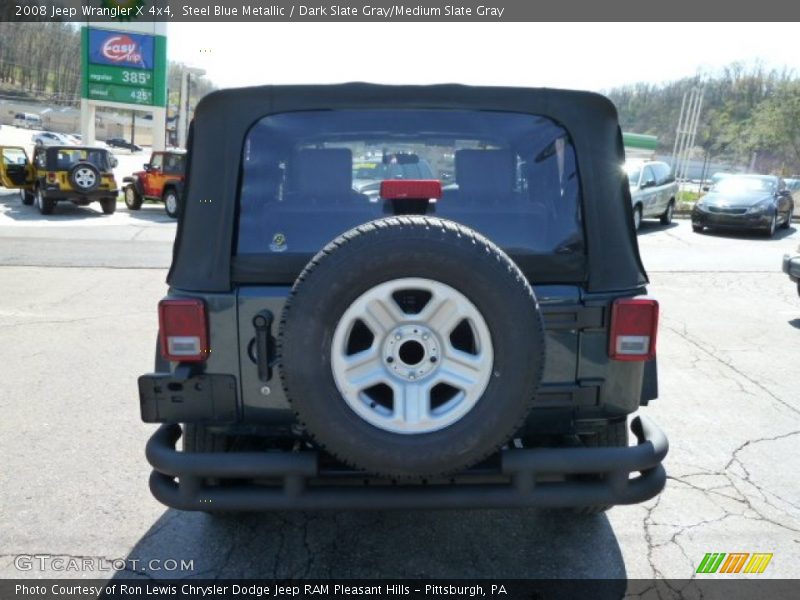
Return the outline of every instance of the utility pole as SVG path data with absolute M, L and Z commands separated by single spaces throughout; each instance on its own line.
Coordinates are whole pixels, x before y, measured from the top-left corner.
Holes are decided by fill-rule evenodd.
M 677 129 L 672 159 L 677 181 L 685 180 L 687 176 L 691 151 L 694 145 L 704 96 L 704 87 L 694 87 L 684 94 Z
M 185 107 L 187 104 L 186 96 L 188 95 L 188 71 L 184 68 L 181 74 L 181 79 L 179 97 L 179 107 L 177 129 L 177 146 L 185 148 L 187 129 L 187 117 Z
M 686 130 L 694 99 L 694 88 L 688 92 L 684 93 L 681 112 L 676 130 L 676 138 L 675 147 L 672 159 L 673 168 L 675 172 L 676 180 L 680 180 L 681 172 L 681 167 L 680 162 L 684 151 L 686 140 Z
M 704 97 L 704 87 L 699 90 L 697 97 L 696 106 L 694 118 L 691 124 L 689 141 L 684 160 L 683 176 L 685 180 L 688 176 L 688 170 L 691 151 L 694 148 L 699 121 L 699 119 L 702 108 Z
M 687 96 L 685 92 L 682 99 L 681 111 L 680 111 L 678 124 L 676 128 L 676 132 L 672 155 L 672 164 L 674 170 L 676 166 L 675 162 L 677 155 L 677 151 L 682 129 L 685 111 L 686 102 Z
M 700 178 L 700 182 L 698 188 L 698 193 L 701 193 L 703 190 L 704 183 L 707 178 L 707 172 L 710 165 L 710 153 L 707 149 L 704 153 L 704 159 Z
M 201 76 L 205 75 L 205 70 L 186 66 L 182 70 L 181 79 L 179 110 L 177 133 L 178 137 L 177 143 L 179 147 L 185 148 L 187 139 L 190 107 L 190 75 Z

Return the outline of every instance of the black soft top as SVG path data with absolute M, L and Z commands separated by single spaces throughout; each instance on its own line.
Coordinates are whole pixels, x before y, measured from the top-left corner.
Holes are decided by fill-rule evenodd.
M 396 86 L 350 83 L 336 85 L 268 86 L 223 90 L 206 95 L 197 106 L 189 137 L 184 209 L 178 226 L 168 283 L 173 287 L 188 291 L 225 292 L 232 288 L 232 263 L 237 214 L 236 203 L 244 141 L 251 125 L 269 114 L 306 110 L 398 108 L 488 110 L 528 113 L 547 117 L 559 123 L 570 134 L 575 149 L 582 193 L 582 208 L 587 256 L 578 280 L 591 291 L 631 290 L 648 282 L 639 256 L 636 236 L 632 226 L 632 209 L 627 180 L 620 166 L 624 160 L 624 150 L 615 107 L 606 97 L 594 93 L 563 90 L 445 85 L 423 86 Z M 321 239 L 320 248 L 330 241 Z
M 62 150 L 73 151 L 100 152 L 108 154 L 111 152 L 108 149 L 96 146 L 63 145 L 50 145 L 44 147 L 42 151 L 46 152 L 48 154 L 54 154 Z
M 59 151 L 95 153 L 99 153 L 106 157 L 106 161 L 112 155 L 108 149 L 95 146 L 58 145 L 44 146 L 38 151 L 45 154 L 47 168 L 53 170 L 61 170 L 63 167 L 57 164 L 57 156 Z M 110 170 L 110 166 L 106 164 L 101 167 Z

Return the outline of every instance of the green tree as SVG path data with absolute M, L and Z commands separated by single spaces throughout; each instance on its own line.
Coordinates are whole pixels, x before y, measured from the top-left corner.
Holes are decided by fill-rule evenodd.
M 704 86 L 704 98 L 695 143 L 716 160 L 724 160 L 742 164 L 748 164 L 753 151 L 758 151 L 758 165 L 763 170 L 771 170 L 786 162 L 789 148 L 785 143 L 776 144 L 774 134 L 765 135 L 770 128 L 763 118 L 756 128 L 756 114 L 761 112 L 762 104 L 778 96 L 786 86 L 797 85 L 797 80 L 789 70 L 768 69 L 762 64 L 733 63 L 719 71 L 673 81 L 658 85 L 641 83 L 608 90 L 607 94 L 617 106 L 622 127 L 627 131 L 652 134 L 659 137 L 659 152 L 668 152 L 672 150 L 683 97 L 693 86 Z M 792 152 L 792 165 L 797 159 Z M 792 123 L 799 122 L 795 116 Z
M 750 132 L 757 148 L 775 156 L 780 162 L 780 166 L 793 172 L 800 172 L 800 81 L 794 80 L 784 82 L 757 106 L 750 122 Z

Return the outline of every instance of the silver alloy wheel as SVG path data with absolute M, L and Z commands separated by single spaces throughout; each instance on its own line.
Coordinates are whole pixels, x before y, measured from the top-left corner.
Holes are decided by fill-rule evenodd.
M 125 190 L 125 198 L 126 202 L 129 206 L 133 205 L 135 201 L 135 197 L 133 188 L 128 186 Z
M 776 231 L 777 227 L 777 209 L 775 213 L 774 213 L 770 223 L 769 232 L 770 237 L 774 235 Z
M 74 182 L 80 187 L 86 189 L 90 188 L 96 184 L 96 175 L 91 169 L 84 167 L 77 170 L 74 175 Z
M 177 197 L 173 192 L 169 192 L 165 198 L 165 207 L 167 212 L 171 215 L 176 213 L 177 209 Z
M 348 406 L 365 421 L 382 430 L 402 434 L 421 434 L 439 430 L 458 422 L 477 404 L 486 389 L 493 371 L 494 358 L 490 332 L 483 317 L 471 301 L 459 291 L 441 282 L 422 278 L 403 278 L 382 283 L 364 293 L 345 311 L 335 329 L 331 347 L 331 364 L 334 381 Z M 408 298 L 415 294 L 422 300 L 401 305 L 396 298 Z
M 26 199 L 26 192 L 24 188 L 20 188 L 20 199 L 22 203 L 24 203 Z
M 674 204 L 670 202 L 668 205 L 667 212 L 667 223 L 671 223 L 673 217 L 674 211 Z
M 640 207 L 636 207 L 635 209 L 634 207 L 634 225 L 635 231 L 638 231 L 640 227 L 642 219 L 642 210 Z
M 36 190 L 35 199 L 35 203 L 38 210 L 41 211 L 43 210 L 43 200 L 42 195 L 41 188 L 37 188 Z

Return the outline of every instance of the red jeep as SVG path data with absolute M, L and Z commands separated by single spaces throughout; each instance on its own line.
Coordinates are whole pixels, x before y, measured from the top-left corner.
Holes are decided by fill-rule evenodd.
M 173 218 L 177 218 L 180 210 L 179 203 L 184 180 L 185 158 L 185 151 L 179 150 L 164 151 L 153 152 L 149 163 L 144 163 L 144 171 L 135 172 L 132 176 L 123 178 L 125 203 L 129 210 L 139 210 L 144 200 L 164 201 L 166 213 Z

